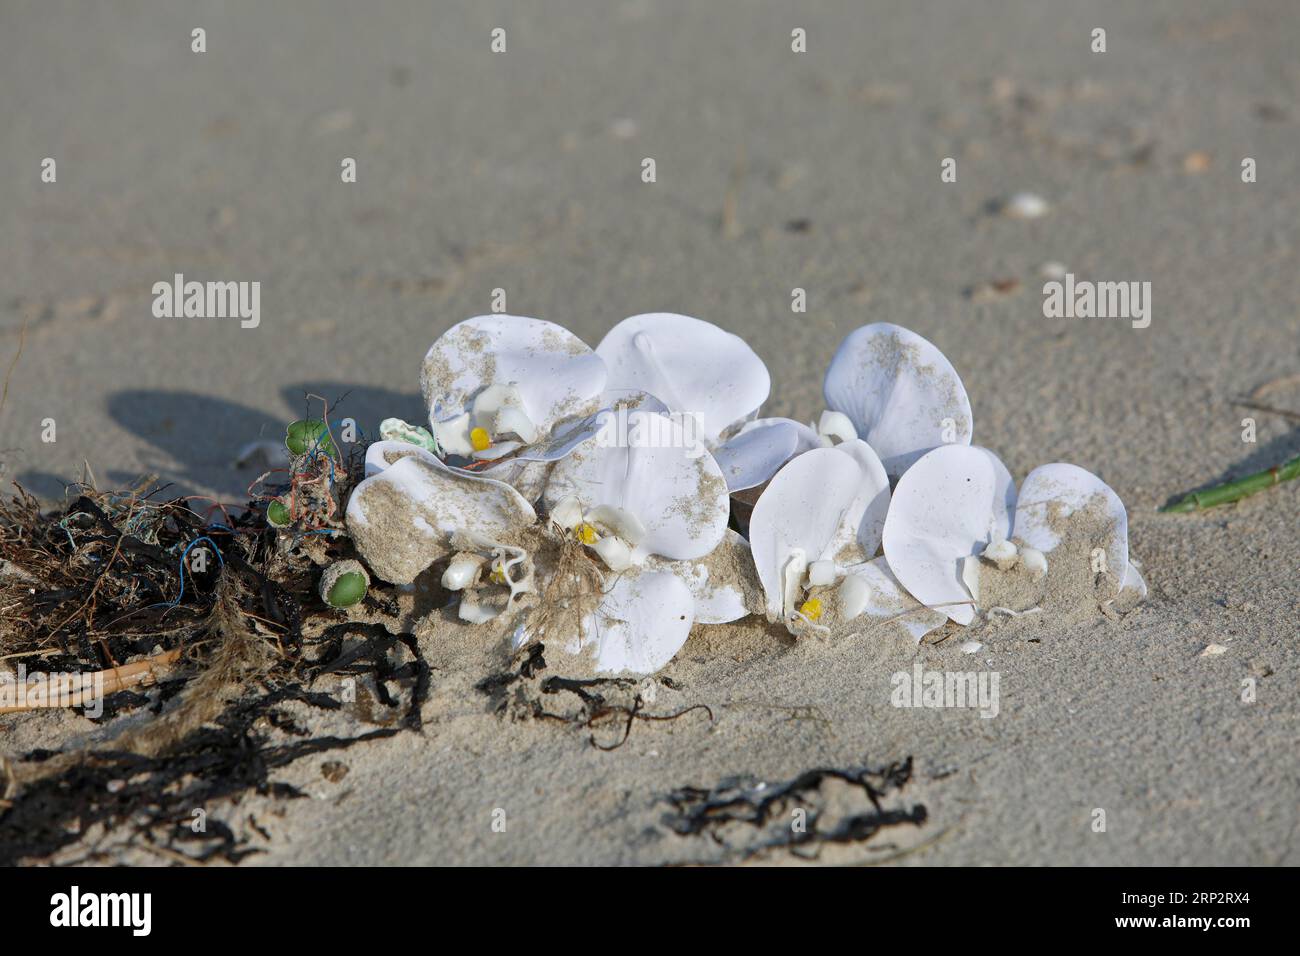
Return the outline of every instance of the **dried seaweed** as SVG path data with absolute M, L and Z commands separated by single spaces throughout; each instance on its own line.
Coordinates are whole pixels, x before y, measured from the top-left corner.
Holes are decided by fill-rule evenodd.
M 748 859 L 780 849 L 805 858 L 815 858 L 824 845 L 864 843 L 886 827 L 908 824 L 919 827 L 929 818 L 924 804 L 885 806 L 884 799 L 904 788 L 912 778 L 913 764 L 911 757 L 880 767 L 822 768 L 807 770 L 785 783 L 765 784 L 748 777 L 727 780 L 712 788 L 681 787 L 664 798 L 675 808 L 664 823 L 679 836 L 706 836 L 732 856 Z M 869 807 L 861 812 L 830 813 L 822 786 L 831 780 L 845 784 L 865 798 Z M 789 819 L 795 809 L 805 811 L 798 827 Z
M 298 788 L 268 779 L 270 774 L 305 756 L 342 749 L 364 741 L 395 735 L 399 730 L 387 727 L 352 737 L 314 737 L 274 745 L 255 727 L 265 719 L 273 726 L 283 717 L 281 705 L 296 700 L 316 708 L 337 709 L 338 701 L 326 695 L 311 693 L 296 682 L 235 703 L 216 718 L 216 725 L 197 728 L 161 756 L 151 757 L 128 751 L 87 752 L 63 772 L 34 781 L 0 818 L 0 865 L 44 859 L 79 842 L 85 835 L 113 833 L 113 853 L 125 846 L 161 851 L 170 861 L 203 863 L 217 859 L 233 864 L 258 851 L 241 841 L 229 824 L 213 815 L 213 809 L 250 791 L 290 799 L 306 796 Z M 60 860 L 65 863 L 86 863 L 115 859 L 108 851 L 90 846 L 80 858 Z M 54 754 L 35 752 L 25 758 L 30 761 L 53 759 Z
M 385 728 L 350 737 L 311 736 L 296 724 L 288 704 L 338 711 L 341 701 L 310 688 L 324 674 L 368 675 L 385 706 L 402 705 L 390 683 L 410 687 L 401 726 L 418 731 L 431 677 L 413 634 L 341 618 L 314 594 L 320 566 L 350 554 L 346 538 L 272 529 L 260 510 L 215 503 L 201 515 L 190 506 L 194 499 L 153 500 L 163 489 L 143 483 L 124 492 L 107 494 L 83 485 L 65 509 L 47 513 L 23 490 L 0 504 L 0 659 L 38 664 L 40 672 L 86 674 L 110 668 L 136 668 L 160 652 L 180 663 L 148 693 L 125 691 L 107 696 L 101 723 L 131 709 L 150 709 L 156 718 L 117 734 L 110 742 L 67 752 L 32 751 L 0 762 L 0 864 L 82 853 L 79 863 L 105 860 L 124 847 L 144 848 L 174 862 L 239 861 L 255 850 L 216 814 L 250 792 L 293 799 L 299 791 L 270 779 L 270 773 L 306 756 L 396 734 L 400 728 Z M 346 464 L 331 469 L 331 492 L 342 500 L 361 474 L 361 457 L 356 449 Z M 198 547 L 210 551 L 211 562 L 186 561 Z M 392 598 L 375 594 L 371 610 L 392 606 Z M 393 663 L 400 644 L 409 660 Z M 344 648 L 347 638 L 363 638 L 356 647 Z
M 489 709 L 494 713 L 541 720 L 550 720 L 593 731 L 589 738 L 590 746 L 607 751 L 618 749 L 626 742 L 636 721 L 674 721 L 695 711 L 704 711 L 711 722 L 715 716 L 706 704 L 696 704 L 668 714 L 645 713 L 646 702 L 641 692 L 644 682 L 629 678 L 595 678 L 581 679 L 552 675 L 538 681 L 534 680 L 546 666 L 543 643 L 535 642 L 521 648 L 515 655 L 516 669 L 490 675 L 476 683 L 476 690 L 490 697 Z M 577 698 L 577 707 L 560 712 L 548 709 L 541 698 L 568 693 Z M 600 744 L 594 729 L 611 723 L 623 729 L 621 735 L 612 744 Z M 680 686 L 668 678 L 659 678 L 657 683 L 675 691 Z

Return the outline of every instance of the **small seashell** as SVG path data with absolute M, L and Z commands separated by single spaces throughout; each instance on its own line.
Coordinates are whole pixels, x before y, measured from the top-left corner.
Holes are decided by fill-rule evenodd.
M 1014 195 L 1004 203 L 1001 209 L 1003 215 L 1013 218 L 1022 219 L 1033 219 L 1042 217 L 1050 211 L 1050 205 L 1046 200 L 1036 194 L 1028 192 L 1021 192 Z

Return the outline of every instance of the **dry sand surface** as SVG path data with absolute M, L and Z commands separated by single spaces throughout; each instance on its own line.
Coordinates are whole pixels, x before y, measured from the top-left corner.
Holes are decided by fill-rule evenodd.
M 699 3 L 640 0 L 546 3 L 5 3 L 0 20 L 0 355 L 6 367 L 27 330 L 0 418 L 3 471 L 53 503 L 88 461 L 102 487 L 154 470 L 183 488 L 237 500 L 255 472 L 230 464 L 239 446 L 302 414 L 307 391 L 333 396 L 368 429 L 389 414 L 420 421 L 419 360 L 436 335 L 507 290 L 509 311 L 562 323 L 593 345 L 619 318 L 645 311 L 685 311 L 745 336 L 772 372 L 771 415 L 816 416 L 824 366 L 843 335 L 869 321 L 898 322 L 936 342 L 960 372 L 972 399 L 976 442 L 996 450 L 1018 480 L 1039 463 L 1070 460 L 1102 476 L 1129 506 L 1131 545 L 1152 588 L 1148 601 L 1121 621 L 1006 620 L 920 648 L 882 634 L 799 642 L 757 621 L 697 630 L 663 675 L 656 710 L 708 705 L 671 723 L 638 723 L 620 750 L 599 751 L 584 730 L 499 716 L 473 685 L 505 659 L 498 634 L 439 621 L 420 636 L 435 672 L 423 729 L 330 756 L 350 769 L 333 782 L 310 757 L 279 775 L 310 790 L 312 800 L 245 802 L 268 832 L 253 863 L 657 863 L 738 858 L 705 837 L 673 833 L 665 794 L 742 775 L 779 782 L 810 768 L 914 759 L 915 777 L 890 805 L 927 807 L 925 825 L 893 827 L 862 846 L 827 849 L 824 861 L 920 864 L 1300 864 L 1300 481 L 1198 516 L 1156 514 L 1172 496 L 1300 453 L 1296 420 L 1234 404 L 1269 382 L 1261 402 L 1300 412 L 1300 11 L 1293 2 Z M 1040 268 L 1051 261 L 1086 279 L 1151 281 L 1152 322 L 1043 317 Z M 153 317 L 151 285 L 178 272 L 189 278 L 261 281 L 261 323 Z M 924 668 L 1000 673 L 1000 713 L 891 707 L 890 674 Z M 92 731 L 74 714 L 0 717 L 9 752 Z M 1023 190 L 1046 198 L 1050 212 L 1029 221 L 992 213 L 992 204 Z M 387 717 L 357 708 L 338 720 L 354 729 Z M 207 28 L 208 53 L 189 52 L 191 27 Z M 489 30 L 507 29 L 508 53 L 489 53 Z M 340 159 L 358 159 L 358 183 L 340 183 Z M 940 184 L 941 158 L 957 158 L 958 182 Z M 57 185 L 39 181 L 45 156 L 58 159 Z M 1107 53 L 1089 52 L 1091 29 L 1107 29 Z M 792 288 L 807 289 L 808 313 L 791 314 Z M 807 29 L 808 53 L 790 52 L 792 28 Z M 657 160 L 657 183 L 641 183 L 641 158 Z M 1257 418 L 1257 443 L 1243 444 L 1241 419 Z M 1258 182 L 1241 182 L 1240 161 L 1257 160 Z M 45 418 L 57 422 L 57 442 L 40 441 Z M 987 645 L 973 656 L 958 649 L 971 636 Z

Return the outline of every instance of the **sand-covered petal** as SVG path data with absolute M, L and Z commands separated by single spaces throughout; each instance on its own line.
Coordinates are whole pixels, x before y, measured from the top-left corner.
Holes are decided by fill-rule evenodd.
M 457 532 L 473 534 L 488 540 L 510 542 L 537 517 L 530 505 L 515 489 L 499 481 L 465 475 L 446 466 L 418 447 L 420 454 L 403 455 L 380 472 L 363 480 L 352 492 L 345 512 L 348 532 L 361 556 L 377 577 L 394 584 L 408 584 L 431 563 L 454 552 L 449 538 Z
M 889 480 L 881 460 L 874 450 L 863 440 L 856 439 L 833 445 L 833 450 L 852 458 L 860 469 L 861 479 L 856 496 L 847 509 L 837 539 L 832 542 L 831 554 L 842 562 L 855 559 L 854 548 L 859 549 L 861 561 L 874 556 L 880 545 L 891 498 Z
M 608 388 L 613 395 L 644 390 L 658 398 L 673 412 L 700 416 L 705 440 L 715 444 L 725 429 L 753 415 L 770 394 L 770 377 L 763 362 L 742 338 L 707 322 L 684 315 L 668 313 L 652 313 L 629 317 L 610 330 L 595 350 L 609 368 Z
M 862 552 L 856 538 L 870 506 L 877 502 L 882 492 L 888 502 L 888 484 L 882 472 L 878 476 L 884 488 L 873 488 L 860 460 L 837 447 L 813 449 L 793 459 L 774 476 L 754 506 L 749 525 L 750 544 L 764 594 L 766 611 L 771 620 L 784 620 L 790 562 L 828 560 L 853 564 L 870 556 Z
M 1081 537 L 1088 548 L 1103 550 L 1105 557 L 1105 572 L 1114 583 L 1114 592 L 1123 586 L 1129 566 L 1127 516 L 1125 507 L 1115 492 L 1101 479 L 1084 469 L 1070 463 L 1054 463 L 1040 466 L 1029 473 L 1021 486 L 1013 525 L 1015 537 L 1047 555 L 1050 574 L 1052 552 L 1068 536 Z M 1101 569 L 1100 561 L 1094 560 L 1094 569 Z
M 761 586 L 757 578 L 749 543 L 734 530 L 728 529 L 722 541 L 705 557 L 687 561 L 671 561 L 659 558 L 649 558 L 646 563 L 647 569 L 668 571 L 682 579 L 694 596 L 695 622 L 703 624 L 727 623 L 748 616 L 762 603 Z
M 848 415 L 861 439 L 866 440 L 879 455 L 891 477 L 900 475 L 925 452 L 944 444 L 970 445 L 972 433 L 971 409 L 966 391 L 955 369 L 937 347 L 916 333 L 890 323 L 874 323 L 857 329 L 844 339 L 831 361 L 824 380 L 824 397 L 830 408 Z
M 872 560 L 845 568 L 845 576 L 838 586 L 838 610 L 842 621 L 852 621 L 864 615 L 869 618 L 891 622 L 904 630 L 917 643 L 927 634 L 946 623 L 948 619 L 946 614 L 926 607 L 908 593 L 890 569 L 886 557 L 882 556 Z
M 620 575 L 602 598 L 597 608 L 582 621 L 581 646 L 570 650 L 594 649 L 595 670 L 604 673 L 651 674 L 666 665 L 687 640 L 694 618 L 694 601 L 688 586 L 672 572 L 644 570 Z
M 714 449 L 713 454 L 727 481 L 729 491 L 734 493 L 761 485 L 772 477 L 783 464 L 798 454 L 821 446 L 820 438 L 814 430 L 799 422 L 782 418 L 767 418 L 746 423 L 736 434 Z
M 971 604 L 956 604 L 973 600 L 961 577 L 961 560 L 982 551 L 993 540 L 1007 538 L 1016 497 L 1015 486 L 1006 468 L 994 454 L 978 446 L 944 445 L 929 452 L 916 461 L 901 477 L 893 494 L 883 533 L 884 552 L 891 570 L 904 587 L 922 604 L 940 610 L 956 622 L 967 625 L 975 616 Z
M 549 510 L 568 495 L 576 497 L 585 513 L 603 504 L 632 513 L 646 529 L 636 548 L 637 559 L 653 554 L 673 559 L 691 559 L 705 556 L 722 540 L 730 513 L 726 482 L 712 456 L 694 441 L 679 421 L 661 414 L 637 412 L 630 417 L 626 434 L 612 428 L 554 465 L 543 497 Z
M 1132 595 L 1135 602 L 1145 599 L 1148 593 L 1147 585 L 1134 560 L 1131 557 L 1121 584 L 1121 594 Z
M 452 327 L 434 342 L 424 360 L 421 376 L 422 391 L 432 420 L 444 421 L 469 410 L 475 396 L 489 386 L 515 386 L 531 423 L 546 431 L 567 417 L 591 415 L 598 410 L 598 398 L 607 382 L 604 363 L 585 343 L 561 326 L 538 319 L 506 315 L 486 315 L 468 319 Z
M 441 463 L 433 454 L 422 447 L 409 442 L 394 440 L 382 440 L 373 442 L 367 447 L 364 462 L 364 473 L 366 477 L 380 473 L 405 457 L 414 457 L 421 458 L 434 465 Z

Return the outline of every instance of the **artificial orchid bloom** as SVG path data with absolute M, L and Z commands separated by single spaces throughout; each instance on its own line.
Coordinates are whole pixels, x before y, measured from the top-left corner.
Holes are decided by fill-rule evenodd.
M 654 396 L 672 413 L 698 419 L 702 441 L 711 448 L 755 414 L 770 392 L 770 378 L 764 363 L 741 338 L 707 322 L 687 316 L 669 313 L 652 313 L 628 317 L 608 332 L 595 351 L 608 367 L 607 405 L 632 393 L 643 392 Z
M 890 478 L 896 478 L 923 453 L 941 444 L 970 444 L 971 415 L 968 397 L 956 372 L 938 349 L 919 335 L 893 324 L 875 323 L 855 330 L 839 346 L 827 369 L 823 389 L 828 408 L 812 426 L 785 418 L 768 418 L 747 422 L 714 452 L 733 494 L 764 484 L 787 461 L 811 449 L 858 439 L 865 440 L 879 455 Z
M 879 455 L 887 473 L 895 479 L 930 449 L 947 444 L 969 445 L 972 434 L 971 406 L 959 376 L 938 348 L 918 334 L 890 323 L 873 323 L 851 332 L 838 348 L 827 369 L 822 390 L 828 407 L 847 416 L 858 438 L 865 440 Z
M 659 412 L 632 412 L 626 441 L 613 440 L 607 432 L 554 465 L 543 498 L 551 522 L 587 546 L 606 571 L 606 588 L 596 609 L 584 618 L 569 651 L 592 650 L 598 672 L 652 673 L 664 666 L 685 643 L 693 622 L 720 623 L 748 614 L 744 594 L 726 570 L 749 565 L 744 539 L 726 529 L 729 512 L 727 486 L 713 458 L 701 448 L 692 454 L 691 441 L 680 421 Z M 616 418 L 604 412 L 605 428 L 615 428 Z
M 806 450 L 857 437 L 849 418 L 839 412 L 826 412 L 816 426 L 807 426 L 785 418 L 753 419 L 770 392 L 770 377 L 760 357 L 739 337 L 702 320 L 667 312 L 632 316 L 610 330 L 596 350 L 609 367 L 607 402 L 629 392 L 643 391 L 660 400 L 671 414 L 696 417 L 702 437 L 721 467 L 731 493 L 755 487 L 767 481 L 785 461 Z
M 441 457 L 453 456 L 473 464 L 475 472 L 509 478 L 506 462 L 548 462 L 563 458 L 599 428 L 594 419 L 606 381 L 605 364 L 588 346 L 562 326 L 536 319 L 499 314 L 474 317 L 455 325 L 435 341 L 424 359 L 421 376 L 422 391 L 429 409 L 431 432 Z
M 783 623 L 791 633 L 829 629 L 825 621 L 845 622 L 866 612 L 875 617 L 897 616 L 916 639 L 945 620 L 910 600 L 881 561 L 872 559 L 878 549 L 890 503 L 889 482 L 880 459 L 866 442 L 854 439 L 829 447 L 812 449 L 791 460 L 773 478 L 756 503 L 749 524 L 751 548 L 764 596 L 764 607 L 768 620 Z
M 1051 579 L 1067 585 L 1071 575 L 1079 597 L 1094 596 L 1105 606 L 1126 592 L 1139 599 L 1146 594 L 1146 585 L 1128 553 L 1126 510 L 1117 495 L 1102 480 L 1075 465 L 1058 463 L 1037 467 L 1026 478 L 1018 494 L 1008 470 L 992 452 L 976 446 L 948 445 L 934 449 L 918 459 L 897 482 L 883 532 L 884 553 L 891 571 L 913 597 L 958 623 L 970 624 L 978 608 L 995 606 L 988 595 L 981 595 L 984 567 L 1009 572 L 1015 569 L 1044 588 Z
M 429 451 L 406 441 L 378 441 L 367 448 L 366 477 L 352 492 L 346 510 L 347 530 L 363 560 L 378 577 L 393 584 L 410 584 L 435 561 L 451 558 L 441 581 L 449 590 L 461 591 L 460 617 L 475 624 L 493 618 L 531 588 L 532 564 L 527 549 L 527 533 L 537 520 L 532 506 L 509 484 L 450 468 Z

